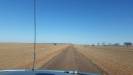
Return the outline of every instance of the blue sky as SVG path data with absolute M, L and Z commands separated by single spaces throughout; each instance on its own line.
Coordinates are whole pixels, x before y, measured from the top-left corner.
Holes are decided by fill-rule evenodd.
M 133 42 L 133 1 L 131 0 L 37 0 L 37 40 L 38 42 L 49 43 L 55 42 L 60 43 L 75 43 L 84 44 L 101 42 L 110 43 L 116 43 L 114 42 L 121 43 L 126 41 L 130 41 Z M 0 0 L 0 42 L 32 42 L 33 40 L 33 0 Z

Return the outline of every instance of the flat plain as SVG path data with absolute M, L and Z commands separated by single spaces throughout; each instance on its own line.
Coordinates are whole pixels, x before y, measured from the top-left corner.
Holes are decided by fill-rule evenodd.
M 78 47 L 79 51 L 82 53 L 98 66 L 109 75 L 133 75 L 133 47 L 124 47 L 118 46 L 120 47 L 114 46 L 103 46 L 91 47 L 93 46 L 85 47 L 80 47 L 82 46 Z
M 60 44 L 55 45 L 53 44 L 37 44 L 36 49 L 36 59 L 35 66 L 37 69 L 64 70 L 76 70 L 86 72 L 95 72 L 100 73 L 104 75 L 133 75 L 133 47 L 112 46 L 90 46 L 78 45 Z M 0 46 L 0 69 L 31 69 L 33 64 L 33 44 L 12 43 L 11 43 L 1 43 Z

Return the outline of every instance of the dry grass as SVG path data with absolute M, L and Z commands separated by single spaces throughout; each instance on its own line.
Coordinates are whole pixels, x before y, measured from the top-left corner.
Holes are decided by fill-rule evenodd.
M 90 59 L 97 65 L 105 71 L 110 75 L 133 75 L 133 49 L 132 47 L 128 48 L 124 47 L 77 47 L 81 53 L 82 53 L 88 57 Z
M 33 44 L 0 44 L 0 69 L 24 69 L 22 68 L 30 69 L 32 68 L 33 54 Z M 57 54 L 61 52 L 63 49 L 63 48 L 67 47 L 65 45 L 61 46 L 48 45 L 44 44 L 40 44 L 38 45 L 37 46 L 36 54 L 37 52 L 36 62 L 37 60 L 36 64 L 36 68 L 38 68 L 53 57 Z
M 89 59 L 93 62 L 99 67 L 103 70 L 109 74 L 107 75 L 133 75 L 133 47 L 128 48 L 126 47 L 114 47 L 108 46 L 104 47 L 100 46 L 99 47 L 95 47 L 87 46 L 89 47 L 81 46 L 75 46 L 75 47 L 79 52 L 83 54 Z M 22 69 L 27 68 L 25 69 L 30 69 L 32 68 L 33 54 L 33 44 L 0 44 L 0 69 Z M 57 45 L 57 46 L 45 44 L 38 44 L 37 47 L 36 54 L 37 52 L 36 63 L 36 68 L 40 68 L 41 67 L 49 61 L 59 54 L 65 49 L 69 46 L 67 45 Z

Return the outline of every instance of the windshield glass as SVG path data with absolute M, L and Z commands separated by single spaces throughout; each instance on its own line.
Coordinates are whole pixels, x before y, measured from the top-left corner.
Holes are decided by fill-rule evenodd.
M 123 1 L 115 0 L 109 0 L 111 1 L 105 0 L 0 0 L 0 59 L 0 70 L 11 69 L 33 69 L 31 68 L 46 70 L 68 70 L 92 73 L 97 73 L 105 75 L 133 75 L 133 58 L 132 60 L 133 54 L 133 38 L 132 32 L 133 30 L 133 7 L 132 3 L 133 1 L 129 0 L 121 0 Z

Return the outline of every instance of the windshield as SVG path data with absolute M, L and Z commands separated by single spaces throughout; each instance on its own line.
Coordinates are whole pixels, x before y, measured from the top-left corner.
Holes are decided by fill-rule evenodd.
M 132 3 L 133 1 L 129 0 L 121 0 L 123 1 L 115 0 L 0 0 L 0 70 L 15 69 L 30 69 L 55 70 L 64 70 L 68 71 L 68 70 L 92 73 L 98 73 L 104 75 L 133 75 L 133 44 L 132 46 L 133 40 L 133 33 L 132 35 L 133 29 L 133 7 Z

